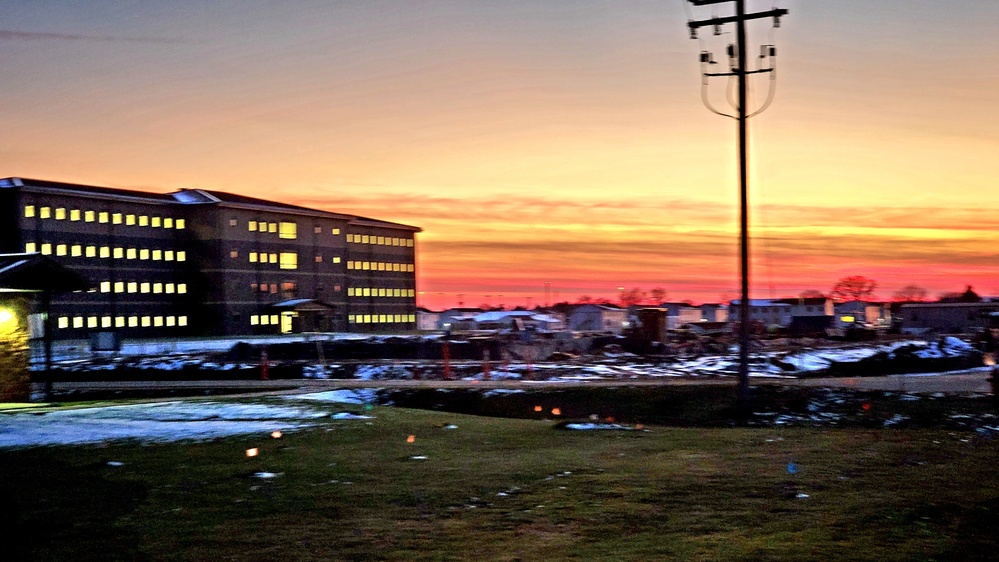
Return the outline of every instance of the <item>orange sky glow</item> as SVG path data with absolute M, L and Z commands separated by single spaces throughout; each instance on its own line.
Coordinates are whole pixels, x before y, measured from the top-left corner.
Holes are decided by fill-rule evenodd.
M 220 190 L 418 225 L 418 289 L 424 306 L 544 304 L 546 282 L 549 301 L 618 297 L 618 287 L 666 290 L 670 300 L 713 302 L 738 297 L 736 123 L 708 112 L 700 102 L 698 52 L 708 48 L 721 62 L 731 35 L 689 40 L 685 21 L 730 11 L 649 0 L 627 2 L 522 0 L 501 3 L 475 0 L 273 3 L 251 0 L 237 3 L 141 3 L 89 6 L 7 2 L 0 34 L 4 134 L 0 139 L 0 176 L 15 176 L 167 192 L 186 186 Z M 981 294 L 999 296 L 999 220 L 995 187 L 999 172 L 999 113 L 992 108 L 999 81 L 999 4 L 983 3 L 957 7 L 927 0 L 778 2 L 791 11 L 778 30 L 763 22 L 751 29 L 751 41 L 779 47 L 775 102 L 749 125 L 753 297 L 794 296 L 807 289 L 827 291 L 841 276 L 862 275 L 878 280 L 877 298 L 889 299 L 902 285 L 922 285 L 932 297 L 971 285 Z M 765 76 L 751 86 L 756 103 L 766 96 Z M 724 104 L 725 83 L 712 84 L 712 99 Z M 769 9 L 774 3 L 749 1 L 749 9 Z

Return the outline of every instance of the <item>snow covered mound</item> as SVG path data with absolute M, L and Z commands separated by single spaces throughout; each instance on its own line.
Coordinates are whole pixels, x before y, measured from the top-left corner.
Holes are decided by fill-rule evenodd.
M 0 415 L 0 448 L 90 443 L 121 439 L 134 439 L 146 442 L 164 442 L 193 439 L 203 440 L 248 433 L 269 433 L 273 431 L 299 428 L 311 425 L 308 420 L 327 417 L 326 413 L 301 407 L 209 402 L 168 402 L 46 412 L 42 414 L 28 413 Z

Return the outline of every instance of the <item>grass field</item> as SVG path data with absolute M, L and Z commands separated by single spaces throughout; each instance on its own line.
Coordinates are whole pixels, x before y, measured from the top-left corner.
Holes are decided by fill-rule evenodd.
M 378 406 L 371 420 L 326 420 L 316 427 L 274 439 L 266 435 L 200 443 L 38 448 L 0 452 L 0 523 L 3 560 L 755 560 L 993 560 L 999 557 L 999 446 L 976 433 L 923 429 L 709 429 L 650 427 L 643 431 L 576 432 L 556 429 L 552 421 L 499 419 Z M 247 458 L 245 449 L 259 447 L 259 456 Z M 272 478 L 255 477 L 258 472 L 274 473 Z

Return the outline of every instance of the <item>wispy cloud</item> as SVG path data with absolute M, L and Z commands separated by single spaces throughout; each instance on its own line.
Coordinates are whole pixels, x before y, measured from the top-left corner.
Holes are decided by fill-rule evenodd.
M 178 41 L 172 39 L 151 37 L 141 37 L 86 35 L 63 33 L 21 31 L 0 29 L 0 41 L 42 41 L 47 40 L 68 41 L 113 42 L 156 43 L 174 43 Z

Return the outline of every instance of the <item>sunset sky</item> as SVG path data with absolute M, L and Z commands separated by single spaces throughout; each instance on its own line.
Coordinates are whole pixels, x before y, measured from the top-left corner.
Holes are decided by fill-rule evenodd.
M 678 0 L 525 0 L 127 1 L 72 3 L 0 1 L 0 120 L 0 175 L 167 192 L 183 187 L 215 189 L 420 226 L 418 280 L 422 306 L 543 303 L 545 282 L 551 285 L 551 301 L 617 297 L 617 287 L 664 288 L 671 299 L 709 302 L 738 297 L 736 121 L 712 114 L 701 104 L 698 52 L 709 48 L 722 63 L 732 34 L 690 41 L 686 21 L 731 13 L 731 5 L 697 8 Z M 778 71 L 774 104 L 751 122 L 752 296 L 795 296 L 807 288 L 827 291 L 840 276 L 863 275 L 876 279 L 881 299 L 908 283 L 925 287 L 932 297 L 972 285 L 980 294 L 999 295 L 999 33 L 999 2 L 749 0 L 750 11 L 782 6 L 791 12 L 773 32 L 769 20 L 751 27 L 752 44 L 776 42 Z M 766 96 L 766 76 L 752 83 L 755 104 Z M 724 99 L 725 81 L 711 84 L 712 99 Z

